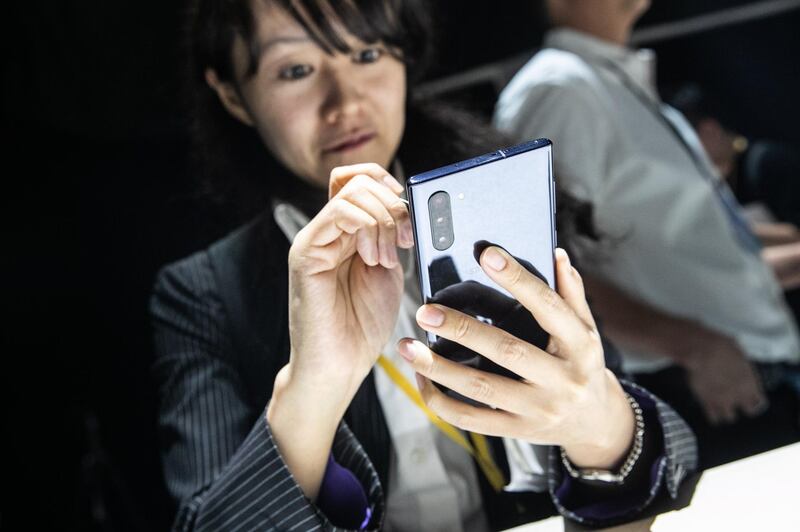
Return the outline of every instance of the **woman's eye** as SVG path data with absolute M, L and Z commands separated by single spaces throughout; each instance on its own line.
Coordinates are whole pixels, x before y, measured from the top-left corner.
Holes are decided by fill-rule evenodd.
M 355 53 L 354 58 L 354 62 L 361 64 L 365 64 L 377 62 L 383 54 L 383 50 L 379 48 L 366 48 Z
M 297 64 L 281 69 L 279 75 L 280 79 L 291 80 L 296 80 L 301 79 L 307 76 L 313 72 L 313 67 L 309 65 L 305 64 Z

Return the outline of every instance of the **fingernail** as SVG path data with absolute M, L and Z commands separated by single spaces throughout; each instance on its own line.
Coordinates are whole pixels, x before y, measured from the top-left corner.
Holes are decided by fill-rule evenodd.
M 383 182 L 391 189 L 398 194 L 402 193 L 404 190 L 403 186 L 391 175 L 387 175 L 383 177 Z
M 398 343 L 397 348 L 400 355 L 406 360 L 410 362 L 414 361 L 416 355 L 411 345 L 411 341 L 402 341 Z
M 399 262 L 399 260 L 396 248 L 392 244 L 386 248 L 386 257 L 391 267 L 396 266 Z
M 400 239 L 402 244 L 410 246 L 414 244 L 413 233 L 410 222 L 405 222 L 400 225 Z
M 555 252 L 557 260 L 561 260 L 566 261 L 566 265 L 570 265 L 570 260 L 568 255 L 566 251 L 562 248 L 556 248 Z
M 369 255 L 369 261 L 365 260 L 366 263 L 371 266 L 378 266 L 380 263 L 380 249 L 376 246 L 370 246 Z
M 419 390 L 421 391 L 425 388 L 426 384 L 424 377 L 417 373 L 415 373 L 415 376 Z
M 496 271 L 502 271 L 506 267 L 507 263 L 506 259 L 500 252 L 497 248 L 491 247 L 484 252 L 484 259 L 487 265 L 491 268 Z
M 424 324 L 434 327 L 440 326 L 444 322 L 445 316 L 443 312 L 434 306 L 424 305 L 417 311 L 417 319 Z

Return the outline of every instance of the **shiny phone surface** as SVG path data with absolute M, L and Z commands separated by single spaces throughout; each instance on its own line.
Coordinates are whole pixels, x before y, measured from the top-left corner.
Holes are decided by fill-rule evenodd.
M 414 232 L 421 293 L 425 302 L 441 304 L 468 314 L 484 322 L 503 329 L 528 342 L 544 348 L 549 338 L 524 307 L 486 275 L 478 263 L 478 257 L 488 245 L 497 245 L 518 259 L 526 268 L 555 289 L 554 248 L 556 244 L 554 186 L 552 167 L 552 143 L 546 139 L 539 139 L 410 177 L 406 183 Z M 510 376 L 516 376 L 463 346 L 428 333 L 428 344 L 437 354 L 483 370 Z

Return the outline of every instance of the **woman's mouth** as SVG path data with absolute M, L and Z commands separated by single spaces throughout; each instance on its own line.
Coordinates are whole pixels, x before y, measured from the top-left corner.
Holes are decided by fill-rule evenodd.
M 328 145 L 323 150 L 324 153 L 344 153 L 353 151 L 363 146 L 375 138 L 376 134 L 371 132 L 366 132 L 349 135 L 336 140 Z

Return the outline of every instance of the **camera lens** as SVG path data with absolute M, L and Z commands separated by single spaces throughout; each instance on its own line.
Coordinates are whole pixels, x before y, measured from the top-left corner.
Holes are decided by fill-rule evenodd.
M 441 191 L 434 194 L 430 197 L 428 202 L 429 212 L 429 217 L 431 221 L 431 232 L 433 245 L 436 250 L 445 250 L 452 246 L 454 239 L 451 210 L 450 198 L 447 192 Z

